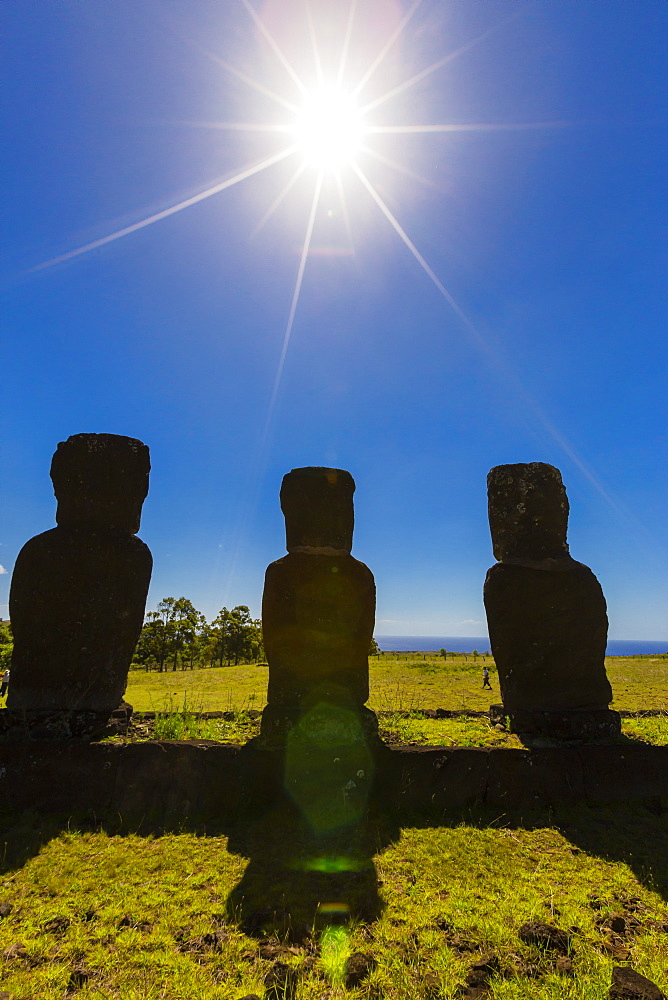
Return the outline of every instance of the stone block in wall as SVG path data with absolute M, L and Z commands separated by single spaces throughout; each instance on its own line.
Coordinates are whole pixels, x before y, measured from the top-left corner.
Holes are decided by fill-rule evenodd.
M 210 828 L 226 827 L 240 819 L 246 819 L 259 815 L 272 808 L 283 792 L 283 754 L 279 751 L 269 750 L 259 745 L 256 738 L 241 746 L 214 744 L 207 747 L 202 763 L 202 794 L 199 809 L 201 818 Z
M 112 744 L 56 743 L 23 742 L 0 745 L 0 809 L 15 813 L 26 811 L 63 815 L 94 814 L 99 817 L 107 814 L 112 805 L 120 749 Z
M 186 821 L 196 816 L 202 805 L 204 759 L 209 746 L 203 741 L 151 741 L 125 745 L 119 748 L 119 760 L 113 797 L 113 811 L 128 823 L 159 822 L 168 825 Z
M 428 812 L 438 815 L 453 809 L 483 804 L 488 778 L 488 751 L 484 749 L 451 748 L 402 749 L 385 747 L 376 755 L 377 776 L 376 781 L 377 792 L 383 807 L 389 809 Z
M 668 746 L 659 746 L 626 744 L 618 746 L 583 746 L 578 751 L 582 763 L 584 787 L 583 799 L 589 806 L 623 801 L 641 801 L 645 799 L 668 799 Z
M 486 804 L 515 810 L 519 807 L 554 807 L 574 804 L 584 800 L 584 784 L 582 762 L 576 749 L 558 748 L 524 750 L 503 748 L 490 750 Z

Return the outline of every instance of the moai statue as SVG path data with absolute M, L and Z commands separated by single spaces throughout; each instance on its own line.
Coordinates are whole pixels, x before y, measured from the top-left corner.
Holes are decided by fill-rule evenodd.
M 268 696 L 262 724 L 263 736 L 285 733 L 311 711 L 339 713 L 337 718 L 353 715 L 366 733 L 378 730 L 375 715 L 363 706 L 369 697 L 368 657 L 375 619 L 375 583 L 369 568 L 351 556 L 354 517 L 353 508 L 354 479 L 347 471 L 320 467 L 294 469 L 284 477 L 280 494 L 281 507 L 285 517 L 288 555 L 270 564 L 266 572 L 262 609 L 264 642 L 269 668 Z
M 77 434 L 60 443 L 52 459 L 51 474 L 57 502 L 56 527 L 27 541 L 17 558 L 10 591 L 10 616 L 15 639 L 7 706 L 11 715 L 39 724 L 50 715 L 69 717 L 72 724 L 50 725 L 54 734 L 80 735 L 98 719 L 117 710 L 124 694 L 130 662 L 142 625 L 152 566 L 150 550 L 135 534 L 139 529 L 142 504 L 148 492 L 149 449 L 136 439 L 110 434 Z
M 484 594 L 490 640 L 499 676 L 504 709 L 515 731 L 569 738 L 617 734 L 620 730 L 620 716 L 607 708 L 613 697 L 604 664 L 608 624 L 605 601 L 599 582 L 589 568 L 571 558 L 566 540 L 569 505 L 559 470 L 545 463 L 498 465 L 488 475 L 488 508 L 494 555 L 498 561 L 487 573 Z

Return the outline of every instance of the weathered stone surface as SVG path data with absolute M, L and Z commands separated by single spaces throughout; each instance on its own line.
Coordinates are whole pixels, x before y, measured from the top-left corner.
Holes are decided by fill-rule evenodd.
M 300 706 L 306 701 L 315 705 L 319 701 L 362 704 L 368 699 L 368 650 L 374 623 L 375 589 L 373 578 L 366 566 L 349 555 L 333 556 L 293 553 L 269 565 L 266 573 L 263 606 L 263 631 L 266 655 L 269 666 L 268 705 Z
M 337 553 L 351 551 L 354 525 L 353 496 L 355 489 L 353 477 L 345 470 L 322 467 L 306 467 L 293 470 L 284 476 L 280 493 L 280 500 L 286 523 L 286 547 L 289 553 L 305 549 L 310 552 L 314 548 L 325 548 Z
M 265 989 L 265 1000 L 293 1000 L 296 994 L 299 974 L 297 969 L 283 962 L 277 961 L 270 968 L 264 977 Z
M 146 545 L 134 536 L 139 527 L 141 507 L 148 490 L 149 459 L 148 448 L 136 439 L 106 434 L 78 434 L 59 444 L 53 459 L 51 473 L 58 502 L 57 527 L 30 540 L 18 554 L 10 591 L 10 615 L 14 636 L 14 649 L 7 707 L 13 711 L 45 711 L 110 713 L 118 707 L 126 687 L 128 668 L 142 624 L 153 560 Z
M 665 994 L 650 980 L 628 967 L 614 967 L 612 973 L 612 982 L 609 992 L 609 1000 L 666 1000 Z
M 583 777 L 586 802 L 596 805 L 628 799 L 646 801 L 668 799 L 668 754 L 665 763 L 662 757 L 663 748 L 640 743 L 623 746 L 594 746 L 581 748 L 578 752 L 583 764 Z
M 377 966 L 377 960 L 372 956 L 362 952 L 354 952 L 347 959 L 345 964 L 344 979 L 346 989 L 353 989 L 359 986 L 367 979 Z
M 589 568 L 571 558 L 566 540 L 568 502 L 558 469 L 541 463 L 498 466 L 490 471 L 488 482 L 490 528 L 497 564 L 488 571 L 484 593 L 491 645 L 497 667 L 505 711 L 513 718 L 513 713 L 580 711 L 605 711 L 613 696 L 605 671 L 604 659 L 607 637 L 607 618 L 605 601 L 598 581 Z M 620 731 L 614 716 L 608 720 L 610 729 Z M 531 727 L 524 715 L 524 728 Z
M 62 741 L 58 743 L 7 743 L 0 745 L 0 810 L 16 814 L 26 811 L 35 811 L 40 813 L 69 815 L 84 813 L 100 816 L 113 811 L 116 776 L 120 747 L 112 744 L 86 744 Z
M 618 712 L 607 709 L 581 709 L 579 710 L 542 711 L 515 710 L 510 713 L 511 725 L 514 732 L 525 735 L 544 736 L 565 740 L 586 740 L 607 738 L 621 734 L 621 718 Z
M 491 725 L 500 726 L 505 728 L 506 724 L 506 713 L 503 703 L 499 704 L 491 704 L 489 710 L 489 719 Z
M 203 741 L 197 741 L 193 754 L 197 762 L 194 780 L 201 788 L 200 811 L 202 819 L 215 824 L 222 817 L 230 816 L 250 818 L 256 817 L 276 807 L 283 795 L 283 754 L 264 749 L 259 739 L 253 739 L 242 746 L 211 743 L 205 750 L 201 749 Z
M 428 812 L 433 815 L 481 803 L 485 800 L 489 774 L 489 750 L 473 748 L 436 748 L 404 749 L 397 747 L 390 748 L 382 745 L 376 755 L 376 794 L 383 808 L 390 812 Z
M 492 649 L 498 670 L 504 706 L 508 714 L 517 711 L 554 711 L 574 709 L 599 709 L 607 707 L 612 696 L 604 665 L 607 630 L 606 608 L 600 586 L 588 568 L 573 560 L 560 571 L 549 571 L 498 563 L 488 571 L 484 594 Z
M 493 467 L 488 476 L 488 509 L 494 556 L 500 562 L 508 563 L 513 560 L 557 560 L 570 555 L 566 539 L 569 505 L 559 470 L 545 463 L 518 463 Z
M 496 748 L 488 751 L 488 782 L 485 801 L 490 805 L 497 805 L 506 809 L 524 809 L 531 806 L 547 806 L 574 804 L 582 800 L 584 796 L 583 767 L 578 750 L 552 748 L 525 750 Z
M 565 954 L 570 950 L 571 936 L 564 930 L 553 925 L 538 921 L 532 921 L 521 925 L 518 931 L 518 936 L 524 943 L 536 945 L 544 949 L 556 951 Z
M 143 821 L 171 826 L 197 820 L 212 826 L 238 823 L 240 819 L 274 812 L 285 791 L 285 748 L 270 751 L 254 740 L 242 747 L 198 740 L 178 742 L 108 743 L 101 744 L 24 742 L 0 744 L 0 810 L 16 814 L 28 810 L 43 814 L 89 814 L 136 823 Z M 391 749 L 382 745 L 373 748 L 374 774 L 369 799 L 388 817 L 423 815 L 437 820 L 445 813 L 469 815 L 469 808 L 486 805 L 515 816 L 529 807 L 556 809 L 576 803 L 589 806 L 644 802 L 659 813 L 668 801 L 668 747 L 606 746 L 517 751 L 458 748 Z
M 337 706 L 342 709 L 361 709 L 368 697 L 368 653 L 373 632 L 375 609 L 375 584 L 369 568 L 351 556 L 354 482 L 347 471 L 323 468 L 296 469 L 284 477 L 280 500 L 285 517 L 288 555 L 271 564 L 266 571 L 262 613 L 264 642 L 269 669 L 267 707 L 263 714 L 263 734 L 276 733 L 286 719 L 288 727 L 318 705 Z
M 56 741 L 72 739 L 89 741 L 111 736 L 126 735 L 133 712 L 132 706 L 123 700 L 117 709 L 110 714 L 108 710 L 99 712 L 88 710 L 54 710 L 24 709 L 20 710 L 0 709 L 0 741 L 42 740 Z
M 223 818 L 230 820 L 250 811 L 253 806 L 260 811 L 271 804 L 276 767 L 250 746 L 242 751 L 240 747 L 208 740 L 158 741 L 120 745 L 114 791 L 114 803 L 119 815 L 126 817 L 140 817 L 148 822 L 164 822 L 177 825 L 189 816 L 216 823 Z

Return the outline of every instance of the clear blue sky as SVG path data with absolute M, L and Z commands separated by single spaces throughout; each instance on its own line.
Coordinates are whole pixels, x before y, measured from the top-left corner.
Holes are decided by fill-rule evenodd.
M 57 442 L 76 432 L 111 432 L 139 437 L 150 446 L 153 470 L 140 533 L 155 554 L 149 607 L 165 596 L 186 596 L 210 618 L 224 605 L 246 604 L 259 615 L 264 566 L 285 552 L 278 493 L 282 475 L 295 466 L 328 465 L 349 469 L 357 481 L 355 555 L 371 566 L 378 586 L 378 634 L 477 635 L 484 631 L 481 587 L 491 559 L 484 477 L 496 463 L 545 460 L 561 468 L 571 502 L 570 552 L 596 572 L 607 596 L 612 638 L 668 639 L 666 476 L 666 245 L 668 4 L 663 0 L 535 0 L 422 0 L 360 92 L 357 106 L 377 103 L 364 116 L 367 127 L 487 125 L 494 128 L 369 134 L 353 168 L 343 167 L 340 191 L 331 172 L 323 180 L 290 337 L 286 333 L 319 170 L 309 163 L 262 226 L 263 217 L 304 162 L 300 152 L 162 219 L 82 253 L 67 255 L 176 205 L 283 151 L 293 139 L 274 128 L 295 115 L 270 94 L 299 105 L 300 91 L 242 0 L 120 0 L 111 4 L 7 0 L 3 5 L 3 220 L 2 491 L 0 613 L 5 618 L 9 576 L 20 545 L 55 522 L 48 464 Z M 353 89 L 409 11 L 408 0 L 357 0 L 343 85 Z M 255 0 L 254 9 L 308 90 L 317 82 L 306 8 L 297 0 Z M 311 0 L 313 31 L 325 78 L 335 70 L 346 30 L 346 0 Z M 201 123 L 270 125 L 270 131 L 204 127 Z M 420 256 L 419 260 L 389 221 L 392 216 Z

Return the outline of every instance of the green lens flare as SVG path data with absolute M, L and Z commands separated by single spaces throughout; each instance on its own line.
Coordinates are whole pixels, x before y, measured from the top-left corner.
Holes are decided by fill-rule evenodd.
M 350 938 L 347 929 L 340 925 L 333 925 L 326 928 L 323 932 L 321 938 L 321 962 L 328 977 L 333 985 L 339 985 L 343 982 L 346 961 L 351 953 Z M 341 904 L 321 904 L 318 912 L 323 913 L 331 907 L 335 908 L 336 914 L 340 912 Z
M 314 832 L 321 834 L 349 826 L 359 821 L 365 813 L 369 790 L 373 775 L 373 759 L 367 743 L 359 713 L 347 707 L 320 701 L 306 712 L 288 734 L 286 744 L 284 777 L 286 790 L 300 810 Z
M 325 857 L 312 858 L 298 865 L 302 870 L 309 871 L 316 871 L 331 874 L 353 871 L 359 871 L 368 866 L 353 858 L 341 856 L 323 856 Z

